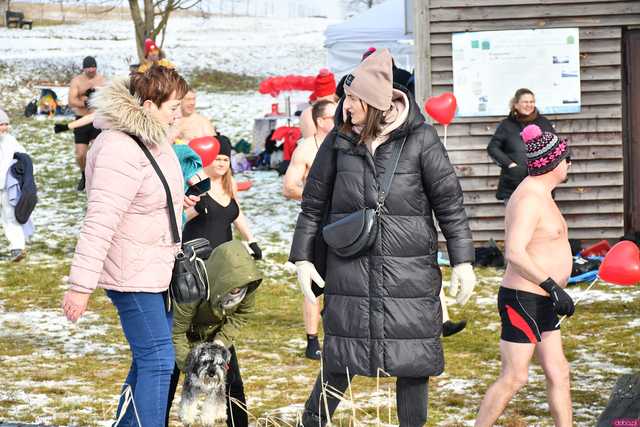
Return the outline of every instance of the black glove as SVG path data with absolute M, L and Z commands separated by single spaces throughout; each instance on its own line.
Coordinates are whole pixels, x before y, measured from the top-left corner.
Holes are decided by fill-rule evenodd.
M 249 244 L 249 248 L 253 251 L 253 254 L 252 255 L 255 260 L 261 260 L 262 258 L 262 251 L 258 245 L 257 242 L 252 242 Z
M 59 133 L 64 132 L 69 130 L 68 124 L 66 123 L 55 123 L 54 126 L 54 133 L 58 134 Z
M 572 316 L 575 310 L 574 302 L 568 294 L 552 279 L 550 277 L 539 285 L 539 286 L 550 294 L 556 314 L 561 315 L 565 315 L 568 317 Z

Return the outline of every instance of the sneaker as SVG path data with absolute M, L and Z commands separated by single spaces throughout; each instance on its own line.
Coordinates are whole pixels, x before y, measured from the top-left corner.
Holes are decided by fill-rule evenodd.
M 86 182 L 85 180 L 85 176 L 84 172 L 83 172 L 79 181 L 78 182 L 77 187 L 77 191 L 84 191 Z
M 456 334 L 465 329 L 467 323 L 466 320 L 462 320 L 459 322 L 453 322 L 449 320 L 444 322 L 442 328 L 442 333 L 443 337 L 447 337 Z
M 23 259 L 26 255 L 26 251 L 23 249 L 12 249 L 10 252 L 10 260 L 13 262 L 18 262 Z
M 305 353 L 305 357 L 314 360 L 320 360 L 321 358 L 321 353 L 318 339 L 317 338 L 315 339 L 308 339 Z

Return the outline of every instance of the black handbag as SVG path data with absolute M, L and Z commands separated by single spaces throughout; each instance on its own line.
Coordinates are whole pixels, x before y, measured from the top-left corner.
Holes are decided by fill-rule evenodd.
M 199 238 L 183 243 L 181 250 L 176 255 L 169 290 L 170 300 L 180 304 L 186 304 L 209 299 L 208 275 L 201 256 L 207 256 L 212 252 L 209 241 L 203 238 Z M 181 242 L 170 190 L 166 180 L 157 163 L 148 149 L 135 135 L 129 135 L 135 140 L 147 157 L 163 185 L 166 195 L 168 209 L 169 213 L 172 237 L 175 244 Z
M 406 136 L 402 143 L 393 145 L 393 152 L 386 165 L 382 181 L 382 190 L 378 192 L 377 208 L 364 208 L 358 211 L 354 212 L 339 220 L 324 227 L 322 233 L 324 240 L 334 253 L 343 258 L 351 258 L 360 256 L 367 252 L 375 243 L 378 233 L 380 215 L 386 199 L 390 190 L 391 184 L 406 140 Z

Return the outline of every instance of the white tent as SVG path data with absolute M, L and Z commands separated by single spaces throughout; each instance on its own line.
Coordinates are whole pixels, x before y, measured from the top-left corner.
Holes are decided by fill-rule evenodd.
M 405 0 L 388 0 L 345 22 L 329 26 L 325 32 L 325 46 L 328 50 L 328 67 L 339 77 L 353 70 L 359 63 L 364 52 L 371 46 L 378 48 L 388 48 L 392 54 L 398 67 L 412 71 L 414 67 L 414 56 L 413 35 L 405 33 Z

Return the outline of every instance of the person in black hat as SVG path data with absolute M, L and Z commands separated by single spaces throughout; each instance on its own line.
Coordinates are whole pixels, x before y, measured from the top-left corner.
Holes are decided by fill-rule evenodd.
M 250 229 L 247 221 L 237 200 L 237 188 L 236 183 L 232 176 L 231 165 L 231 155 L 232 149 L 230 139 L 220 133 L 217 137 L 220 145 L 219 153 L 211 164 L 203 168 L 205 173 L 211 179 L 211 187 L 209 191 L 200 196 L 200 200 L 194 207 L 186 209 L 187 221 L 182 234 L 182 240 L 187 241 L 198 238 L 206 238 L 214 249 L 218 246 L 233 239 L 232 224 L 236 227 L 250 251 L 257 260 L 262 259 L 262 252 Z
M 69 104 L 78 119 L 92 113 L 88 103 L 90 95 L 98 88 L 105 85 L 106 81 L 104 77 L 97 72 L 97 61 L 93 56 L 88 56 L 83 59 L 82 66 L 82 73 L 71 80 L 69 92 Z M 89 144 L 96 138 L 100 131 L 94 127 L 92 123 L 74 129 L 76 162 L 81 170 L 82 175 L 77 187 L 78 191 L 83 191 L 85 186 L 85 179 L 84 172 L 86 156 Z

